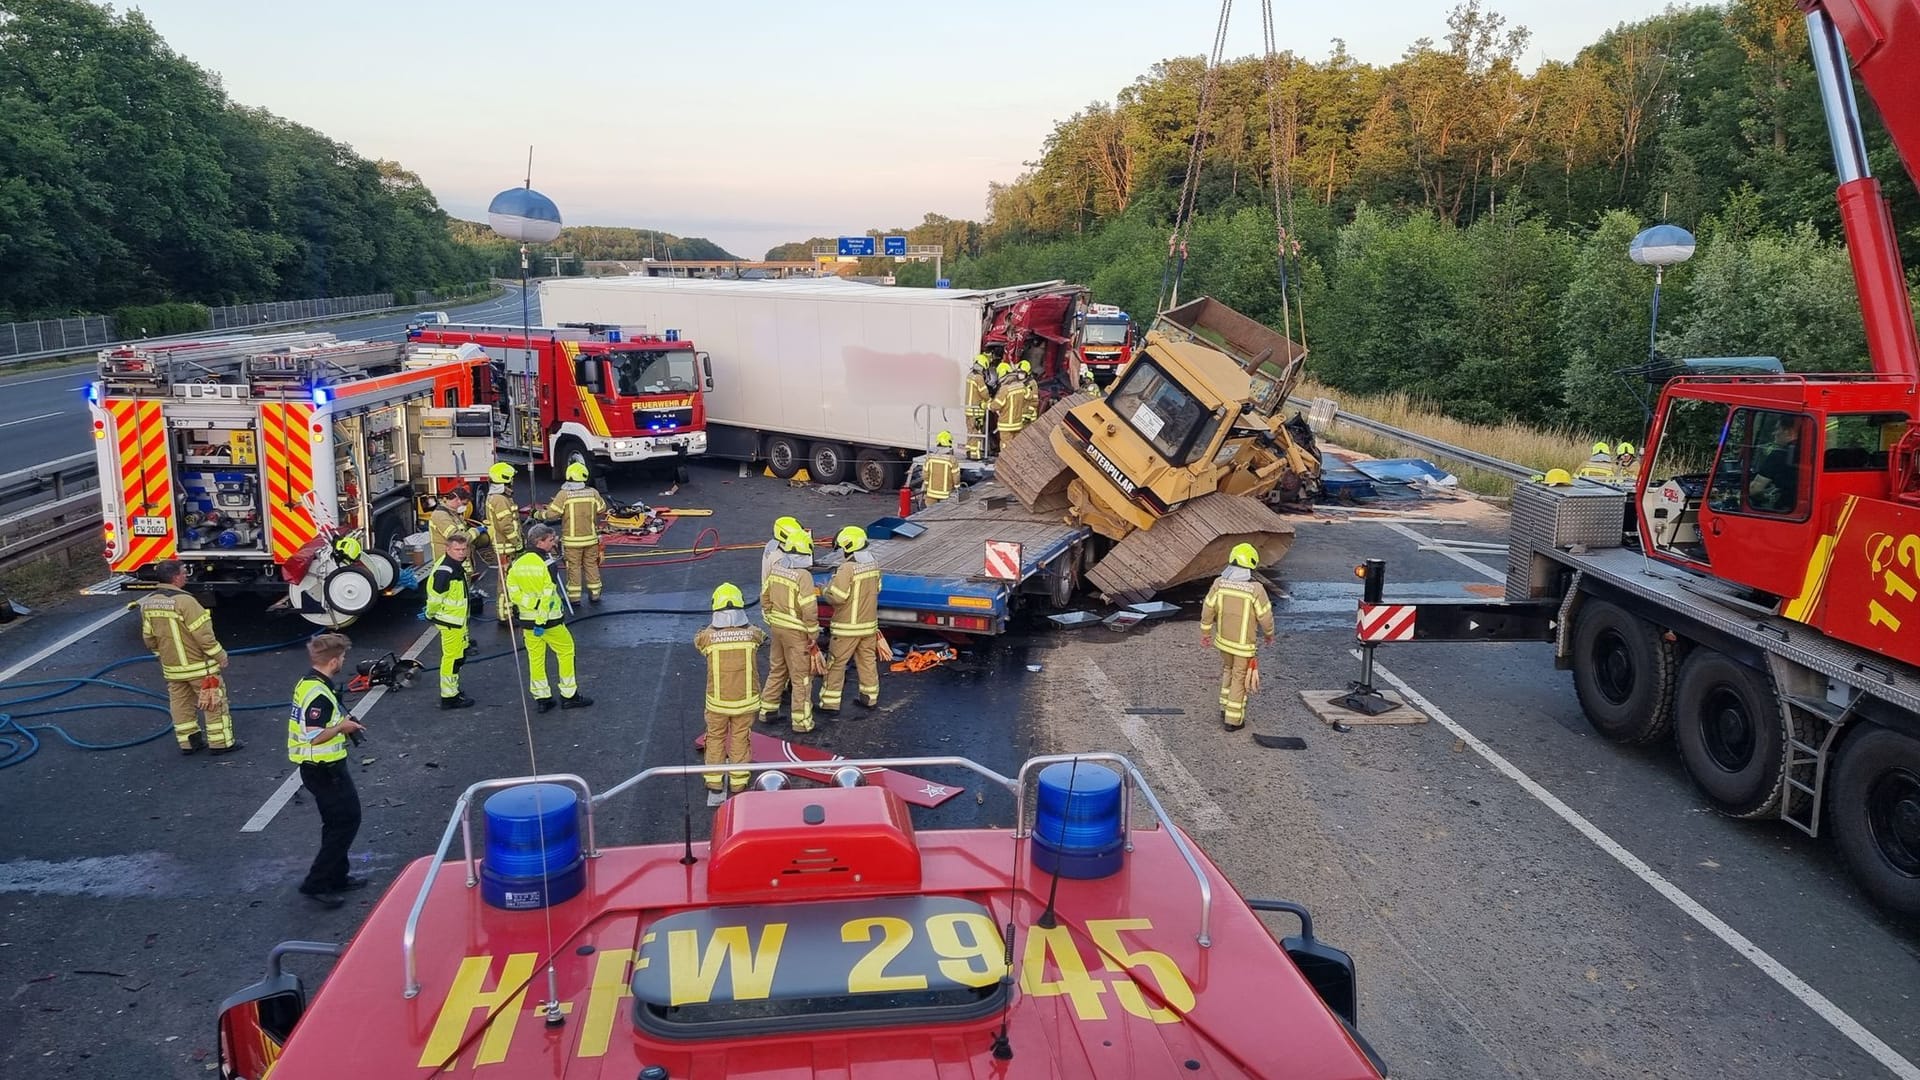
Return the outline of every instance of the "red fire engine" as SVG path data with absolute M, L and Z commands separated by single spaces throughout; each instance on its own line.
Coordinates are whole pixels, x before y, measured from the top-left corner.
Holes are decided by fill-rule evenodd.
M 706 453 L 707 439 L 703 392 L 712 382 L 706 356 L 670 329 L 662 336 L 591 324 L 523 328 L 491 325 L 427 324 L 409 329 L 411 341 L 447 345 L 476 344 L 493 356 L 506 394 L 500 408 L 508 420 L 499 440 L 503 451 L 523 453 L 558 473 L 571 461 L 612 465 L 665 460 L 675 465 L 678 480 L 686 480 L 685 458 Z
M 1091 371 L 1096 381 L 1103 385 L 1110 383 L 1125 369 L 1132 359 L 1134 344 L 1133 326 L 1128 315 L 1115 305 L 1095 304 L 1090 307 L 1083 323 L 1081 358 L 1083 366 Z

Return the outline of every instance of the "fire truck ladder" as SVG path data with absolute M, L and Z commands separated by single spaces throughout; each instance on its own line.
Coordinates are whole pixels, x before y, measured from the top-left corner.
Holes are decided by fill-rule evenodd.
M 401 343 L 354 341 L 255 353 L 244 358 L 244 376 L 257 396 L 304 396 L 316 388 L 366 378 L 381 369 L 398 370 L 407 346 Z
M 264 350 L 307 347 L 333 341 L 332 334 L 303 332 L 261 336 L 237 336 L 169 345 L 127 346 L 101 351 L 97 368 L 109 394 L 170 394 L 175 384 L 195 382 L 219 382 L 241 376 L 249 356 Z

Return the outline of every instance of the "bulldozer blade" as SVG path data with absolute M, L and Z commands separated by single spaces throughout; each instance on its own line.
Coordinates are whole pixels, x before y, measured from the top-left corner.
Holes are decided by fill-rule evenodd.
M 1063 512 L 1068 506 L 1067 487 L 1072 478 L 1072 470 L 1061 460 L 1051 445 L 1050 435 L 1071 409 L 1092 399 L 1089 394 L 1075 394 L 1061 400 L 1002 446 L 995 464 L 995 478 L 1012 492 L 1029 511 L 1039 513 Z
M 1227 556 L 1237 543 L 1251 543 L 1259 552 L 1262 566 L 1271 566 L 1282 558 L 1295 538 L 1293 526 L 1256 498 L 1215 493 L 1194 499 L 1155 521 L 1150 528 L 1136 530 L 1117 542 L 1087 574 L 1088 583 L 1108 602 L 1122 605 L 1140 602 L 1175 585 L 1216 575 L 1227 565 Z

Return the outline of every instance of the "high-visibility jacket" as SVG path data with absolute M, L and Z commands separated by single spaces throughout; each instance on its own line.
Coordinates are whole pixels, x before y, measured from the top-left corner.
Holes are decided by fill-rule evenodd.
M 195 679 L 215 674 L 224 649 L 215 637 L 210 612 L 184 590 L 164 585 L 139 600 L 143 643 L 159 657 L 163 678 L 172 681 Z
M 583 547 L 599 543 L 598 518 L 607 512 L 608 505 L 597 489 L 580 482 L 567 482 L 556 494 L 543 515 L 547 519 L 560 521 L 561 543 L 566 547 Z
M 520 621 L 529 626 L 547 626 L 561 623 L 564 611 L 560 592 L 544 555 L 536 550 L 529 550 L 521 554 L 509 567 L 506 585 L 509 599 L 517 610 Z
M 763 615 L 769 626 L 812 633 L 818 630 L 818 608 L 817 593 L 810 571 L 782 566 L 768 576 L 763 586 L 761 597 Z
M 485 504 L 485 512 L 487 525 L 497 558 L 508 559 L 524 546 L 518 507 L 509 495 L 496 492 L 488 495 Z
M 848 559 L 836 569 L 825 591 L 825 598 L 835 607 L 830 627 L 833 634 L 856 637 L 876 633 L 878 629 L 877 612 L 882 573 L 877 562 Z
M 1023 380 L 1015 379 L 1003 384 L 994 399 L 994 407 L 998 416 L 1000 428 L 1004 431 L 1017 431 L 1025 426 L 1033 399 L 1033 387 Z
M 430 568 L 426 588 L 426 616 L 429 621 L 441 626 L 460 628 L 467 625 L 469 614 L 465 566 L 461 563 L 443 556 Z
M 1203 602 L 1201 632 L 1213 636 L 1216 648 L 1233 656 L 1253 657 L 1256 650 L 1255 626 L 1262 635 L 1271 636 L 1275 631 L 1271 605 L 1264 587 L 1257 582 L 1216 579 Z
M 984 416 L 986 409 L 992 400 L 992 392 L 988 384 L 986 373 L 978 367 L 973 367 L 968 373 L 965 386 L 966 394 L 965 409 L 968 416 L 977 419 Z
M 959 473 L 959 464 L 950 453 L 936 452 L 928 457 L 925 468 L 925 497 L 930 502 L 942 501 L 951 496 L 957 484 Z
M 287 744 L 289 759 L 295 763 L 322 763 L 344 760 L 348 750 L 348 741 L 344 731 L 317 743 L 308 741 L 309 726 L 316 730 L 346 717 L 331 682 L 315 672 L 311 671 L 296 684 L 289 724 Z M 316 706 L 327 706 L 323 715 L 313 715 Z
M 763 631 L 754 625 L 724 628 L 704 627 L 697 634 L 693 644 L 707 660 L 705 706 L 708 711 L 733 716 L 756 712 L 759 707 L 759 688 L 757 678 L 757 650 L 767 637 Z
M 428 528 L 432 558 L 437 560 L 445 554 L 447 536 L 454 532 L 465 532 L 469 527 L 464 515 L 458 514 L 443 505 L 434 509 L 429 516 Z

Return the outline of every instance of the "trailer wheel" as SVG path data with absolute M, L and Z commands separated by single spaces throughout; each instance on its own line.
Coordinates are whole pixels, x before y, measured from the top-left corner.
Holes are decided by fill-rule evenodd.
M 790 479 L 796 475 L 802 466 L 802 450 L 796 441 L 786 436 L 773 436 L 767 440 L 765 454 L 769 469 L 775 477 L 782 479 Z
M 881 492 L 898 489 L 902 484 L 900 463 L 890 459 L 882 452 L 863 448 L 855 455 L 855 481 L 864 491 Z
M 1711 649 L 1699 648 L 1682 664 L 1675 704 L 1677 740 L 1689 775 L 1720 812 L 1739 819 L 1772 816 L 1779 807 L 1785 787 L 1786 760 L 1782 719 L 1769 678 Z
M 850 470 L 848 449 L 839 443 L 819 442 L 812 445 L 808 460 L 808 469 L 813 482 L 820 484 L 838 484 L 846 481 Z
M 1831 813 L 1836 842 L 1860 886 L 1879 904 L 1899 915 L 1920 918 L 1920 741 L 1886 728 L 1875 727 L 1854 733 L 1842 746 L 1833 778 Z
M 1578 699 L 1594 730 L 1607 739 L 1626 744 L 1646 744 L 1664 739 L 1672 732 L 1675 677 L 1679 666 L 1673 644 L 1663 639 L 1657 627 L 1611 603 L 1589 597 L 1583 600 L 1575 623 L 1572 647 L 1574 680 Z

